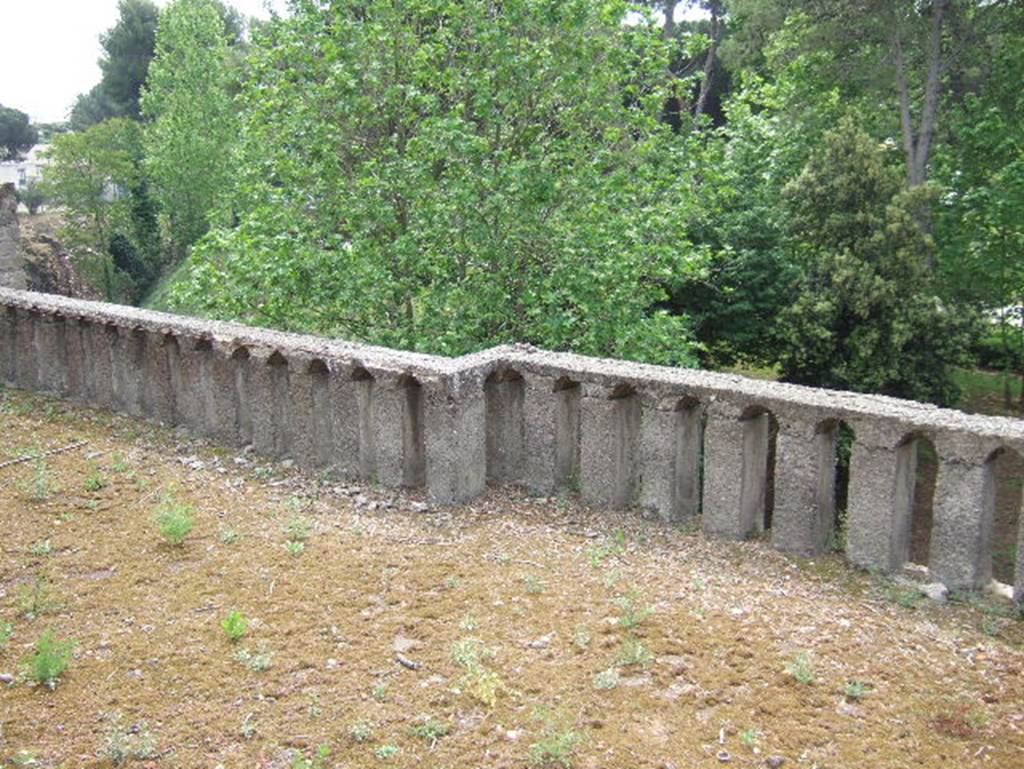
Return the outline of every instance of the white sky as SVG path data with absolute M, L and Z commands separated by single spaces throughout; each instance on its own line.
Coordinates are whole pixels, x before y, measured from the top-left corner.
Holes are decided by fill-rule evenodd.
M 3 6 L 0 45 L 6 65 L 0 78 L 0 105 L 26 111 L 34 122 L 57 122 L 65 119 L 77 95 L 86 92 L 99 82 L 100 72 L 97 62 L 100 55 L 99 35 L 113 25 L 117 18 L 117 0 L 0 0 Z M 246 16 L 267 18 L 266 4 L 283 13 L 287 0 L 227 0 Z M 676 17 L 698 17 L 702 12 L 680 7 Z M 156 0 L 163 7 L 169 0 Z
M 0 75 L 0 104 L 27 112 L 34 122 L 53 122 L 65 119 L 77 95 L 90 89 L 100 80 L 100 71 L 96 63 L 101 53 L 98 36 L 115 23 L 117 18 L 117 0 L 0 0 L 3 10 L 0 16 L 0 49 L 7 64 Z M 266 18 L 265 1 L 279 11 L 285 10 L 285 0 L 228 0 L 232 5 L 245 15 Z M 164 6 L 168 0 L 156 0 L 157 5 Z

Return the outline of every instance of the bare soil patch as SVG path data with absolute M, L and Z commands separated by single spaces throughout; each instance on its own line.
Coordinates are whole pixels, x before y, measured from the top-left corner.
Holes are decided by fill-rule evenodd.
M 1024 767 L 1024 633 L 1009 606 L 981 596 L 941 605 L 921 602 L 913 591 L 847 568 L 840 559 L 789 560 L 760 543 L 724 543 L 632 514 L 589 510 L 572 499 L 533 498 L 512 490 L 496 490 L 469 508 L 424 510 L 420 498 L 308 476 L 189 440 L 168 430 L 10 392 L 0 395 L 0 461 L 87 440 L 80 449 L 0 469 L 0 620 L 12 623 L 13 635 L 0 654 L 0 673 L 14 679 L 0 686 L 0 766 L 31 755 L 40 767 L 114 767 L 109 740 L 119 734 L 134 751 L 145 734 L 153 737 L 148 765 L 172 767 L 522 767 L 538 765 L 587 767 L 1007 767 Z M 46 628 L 77 643 L 74 658 L 54 689 L 26 684 L 19 667 Z M 178 548 L 163 541 L 153 515 L 166 505 L 191 506 L 196 526 Z M 232 644 L 220 624 L 235 609 L 252 621 L 243 637 Z M 40 583 L 49 591 L 36 617 L 26 617 L 26 599 Z M 331 751 L 321 764 L 312 763 L 321 745 Z

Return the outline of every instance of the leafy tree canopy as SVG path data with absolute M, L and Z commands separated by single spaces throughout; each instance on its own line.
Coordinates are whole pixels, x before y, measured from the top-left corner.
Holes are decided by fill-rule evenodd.
M 213 0 L 176 0 L 163 11 L 157 33 L 156 53 L 151 65 L 142 101 L 143 113 L 151 121 L 145 130 L 146 164 L 174 258 L 181 259 L 189 247 L 205 233 L 218 196 L 227 186 L 230 151 L 236 129 L 233 109 L 228 91 L 232 75 L 229 63 L 229 40 L 222 15 L 223 6 Z
M 30 123 L 29 116 L 25 113 L 18 110 L 0 105 L 0 160 L 9 160 L 18 158 L 38 142 L 38 132 Z
M 938 301 L 926 266 L 932 239 L 921 231 L 913 213 L 924 190 L 905 191 L 898 170 L 886 162 L 885 151 L 849 118 L 826 136 L 803 170 L 785 189 L 789 218 L 789 249 L 803 272 L 800 292 L 795 302 L 781 314 L 781 367 L 787 380 L 833 388 L 875 392 L 943 403 L 955 402 L 957 391 L 948 375 L 949 365 L 963 360 L 968 344 L 968 324 Z
M 692 341 L 686 319 L 660 309 L 669 283 L 694 268 L 684 225 L 691 204 L 700 140 L 667 141 L 673 134 L 660 120 L 668 51 L 655 24 L 623 24 L 629 5 L 615 0 L 511 0 L 507 2 L 428 0 L 411 4 L 388 0 L 339 0 L 330 4 L 299 0 L 292 18 L 267 25 L 254 42 L 242 91 L 237 180 L 229 205 L 239 226 L 217 228 L 198 246 L 175 296 L 180 307 L 285 328 L 309 329 L 408 348 L 458 353 L 508 341 L 529 341 L 549 347 L 669 363 L 691 363 Z
M 49 164 L 42 185 L 42 194 L 64 209 L 65 224 L 61 231 L 61 239 L 70 249 L 92 283 L 111 301 L 133 301 L 154 276 L 153 253 L 159 250 L 152 211 L 148 207 L 147 187 L 142 162 L 143 145 L 141 128 L 137 122 L 116 117 L 84 131 L 56 135 L 48 152 Z

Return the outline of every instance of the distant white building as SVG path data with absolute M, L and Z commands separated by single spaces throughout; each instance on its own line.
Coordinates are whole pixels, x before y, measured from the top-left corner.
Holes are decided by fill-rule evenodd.
M 48 162 L 40 155 L 48 149 L 49 145 L 36 145 L 20 160 L 0 162 L 0 184 L 7 183 L 13 183 L 19 189 L 24 189 L 33 181 L 38 182 L 42 177 L 44 169 Z

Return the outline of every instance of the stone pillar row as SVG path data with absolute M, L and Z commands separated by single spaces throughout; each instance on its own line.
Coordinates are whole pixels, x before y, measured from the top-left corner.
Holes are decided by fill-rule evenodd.
M 607 508 L 643 507 L 672 522 L 701 517 L 705 533 L 733 540 L 759 536 L 770 522 L 772 544 L 784 552 L 811 557 L 827 550 L 835 513 L 836 422 L 820 409 L 784 403 L 767 408 L 739 397 L 671 395 L 626 385 L 615 386 L 508 367 L 444 368 L 415 376 L 403 370 L 206 337 L 7 307 L 0 309 L 0 381 L 18 387 L 58 394 L 91 405 L 187 428 L 192 432 L 234 447 L 251 444 L 264 456 L 293 458 L 300 466 L 375 481 L 385 486 L 425 487 L 439 503 L 462 503 L 482 493 L 488 483 L 518 483 L 539 492 L 580 491 L 585 502 Z M 856 416 L 848 498 L 847 555 L 856 565 L 888 572 L 901 571 L 908 557 L 917 456 L 913 426 L 882 417 Z M 1001 447 L 964 431 L 932 435 L 940 460 L 928 565 L 933 577 L 952 587 L 980 587 L 990 579 L 993 508 L 992 452 Z M 1024 591 L 1024 549 L 1020 547 L 1017 593 Z
M 60 395 L 85 404 L 188 428 L 190 432 L 232 446 L 252 444 L 257 452 L 275 458 L 292 457 L 300 466 L 378 482 L 385 486 L 427 487 L 432 497 L 443 502 L 461 503 L 481 494 L 485 486 L 485 401 L 479 380 L 440 375 L 419 380 L 401 371 L 366 369 L 358 365 L 316 358 L 313 354 L 233 344 L 211 338 L 95 322 L 85 319 L 4 308 L 0 314 L 0 383 Z

